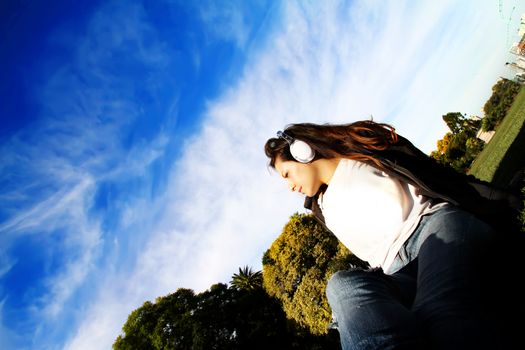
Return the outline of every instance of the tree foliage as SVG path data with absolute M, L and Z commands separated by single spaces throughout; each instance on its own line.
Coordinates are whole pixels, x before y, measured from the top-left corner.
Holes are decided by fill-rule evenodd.
M 156 303 L 146 302 L 131 313 L 123 327 L 124 334 L 119 336 L 113 345 L 114 350 L 141 349 L 255 349 L 291 344 L 286 318 L 277 300 L 270 298 L 262 288 L 249 292 L 229 287 L 225 284 L 220 283 L 211 286 L 207 291 L 197 294 L 188 289 L 179 289 L 174 293 L 156 299 Z
M 124 334 L 118 336 L 113 345 L 114 350 L 181 349 L 203 350 L 208 349 L 308 349 L 312 350 L 331 349 L 339 349 L 339 339 L 333 335 L 324 337 L 313 335 L 293 321 L 287 319 L 279 301 L 269 296 L 262 287 L 246 289 L 219 283 L 196 295 L 192 290 L 181 288 L 173 293 L 156 299 L 154 303 L 148 301 L 136 310 L 132 311 L 122 329 Z M 261 272 L 252 272 L 251 268 L 246 267 L 233 276 L 260 276 Z
M 513 81 L 506 79 L 500 79 L 492 88 L 492 94 L 483 107 L 484 117 L 480 119 L 476 117 L 467 118 L 459 112 L 451 112 L 441 116 L 450 130 L 437 144 L 437 150 L 432 152 L 430 156 L 434 158 L 439 162 L 452 167 L 460 172 L 467 172 L 472 162 L 479 153 L 484 147 L 484 142 L 476 137 L 478 130 L 488 131 L 493 130 L 499 125 L 507 113 L 520 89 L 521 85 Z
M 485 115 L 482 121 L 481 129 L 485 131 L 495 130 L 507 113 L 520 89 L 521 85 L 518 83 L 508 79 L 500 79 L 492 88 L 492 94 L 485 104 L 483 110 Z
M 314 334 L 326 334 L 327 326 L 331 320 L 331 312 L 325 294 L 326 283 L 329 277 L 336 271 L 354 266 L 362 266 L 366 265 L 349 252 L 332 234 L 321 226 L 312 215 L 296 214 L 292 216 L 280 235 L 266 252 L 263 258 L 263 284 L 268 293 L 281 301 L 286 315 L 308 329 Z
M 162 297 L 157 298 L 155 304 L 147 301 L 139 308 L 135 310 L 129 315 L 127 320 L 123 327 L 124 336 L 119 335 L 112 347 L 117 350 L 170 349 L 182 349 L 189 348 L 193 341 L 192 333 L 193 327 L 189 321 L 197 308 L 198 298 L 191 289 L 180 288 L 175 293 Z
M 446 133 L 442 139 L 437 141 L 437 150 L 433 152 L 429 155 L 441 163 L 450 166 L 460 172 L 467 172 L 472 162 L 479 153 L 484 148 L 484 142 L 476 137 L 481 125 L 482 121 L 476 117 L 467 118 L 459 112 L 451 112 L 442 116 L 443 120 L 447 125 L 451 132 Z
M 239 273 L 234 274 L 230 283 L 232 287 L 242 290 L 253 291 L 262 288 L 262 271 L 253 272 L 252 269 L 247 266 L 243 268 L 239 268 Z

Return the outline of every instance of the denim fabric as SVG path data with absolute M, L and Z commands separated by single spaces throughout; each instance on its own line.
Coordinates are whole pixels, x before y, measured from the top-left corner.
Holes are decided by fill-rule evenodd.
M 500 349 L 501 339 L 488 316 L 484 315 L 481 294 L 483 289 L 480 264 L 487 259 L 487 254 L 496 234 L 490 227 L 470 214 L 452 206 L 447 206 L 423 218 L 417 229 L 401 249 L 395 263 L 400 269 L 389 276 L 380 270 L 370 271 L 357 270 L 339 271 L 330 278 L 327 287 L 327 297 L 337 322 L 343 350 L 356 349 Z

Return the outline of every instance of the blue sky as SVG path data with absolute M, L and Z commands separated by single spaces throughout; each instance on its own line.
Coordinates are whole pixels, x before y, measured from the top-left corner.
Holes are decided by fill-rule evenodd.
M 519 19 L 525 8 L 521 1 L 337 1 L 321 2 L 289 1 L 61 1 L 3 1 L 0 5 L 0 172 L 0 349 L 109 349 L 130 312 L 145 302 L 183 287 L 203 291 L 215 282 L 227 282 L 240 266 L 249 265 L 260 270 L 262 256 L 291 214 L 302 209 L 302 198 L 289 194 L 277 175 L 268 170 L 262 148 L 265 140 L 288 123 L 305 121 L 338 123 L 370 118 L 393 124 L 428 154 L 446 131 L 440 116 L 452 110 L 478 116 L 498 77 L 513 75 L 503 64 L 513 59 L 508 50 L 517 37 Z

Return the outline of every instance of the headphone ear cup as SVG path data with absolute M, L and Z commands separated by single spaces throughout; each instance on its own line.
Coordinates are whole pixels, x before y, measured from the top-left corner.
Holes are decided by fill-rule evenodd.
M 313 149 L 305 142 L 300 140 L 295 140 L 290 146 L 290 152 L 292 155 L 298 162 L 303 163 L 307 163 L 311 162 L 314 158 L 315 157 L 315 153 Z

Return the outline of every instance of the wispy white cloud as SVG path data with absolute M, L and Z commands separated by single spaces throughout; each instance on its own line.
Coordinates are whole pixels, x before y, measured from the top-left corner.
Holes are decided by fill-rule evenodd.
M 0 278 L 8 272 L 12 267 L 15 263 L 15 259 L 14 258 L 10 258 L 6 256 L 2 255 L 1 257 L 0 255 Z
M 9 218 L 0 224 L 2 248 L 1 274 L 8 273 L 18 260 L 9 256 L 9 247 L 27 235 L 38 236 L 42 245 L 40 254 L 61 265 L 43 269 L 47 274 L 33 289 L 41 288 L 45 291 L 34 299 L 28 310 L 19 310 L 35 317 L 25 323 L 37 322 L 36 334 L 26 334 L 27 340 L 32 338 L 44 348 L 53 346 L 49 342 L 62 338 L 53 325 L 66 320 L 75 320 L 75 311 L 71 306 L 82 304 L 82 299 L 75 299 L 78 295 L 89 298 L 90 292 L 83 287 L 96 288 L 100 262 L 113 260 L 101 255 L 114 248 L 104 240 L 111 237 L 101 223 L 107 219 L 119 222 L 119 218 L 105 218 L 95 211 L 95 197 L 102 183 L 144 182 L 149 186 L 152 182 L 149 166 L 162 156 L 168 140 L 163 130 L 152 139 L 143 138 L 130 148 L 123 144 L 132 124 L 143 112 L 134 99 L 135 89 L 139 87 L 155 95 L 159 88 L 154 75 L 162 74 L 170 54 L 144 20 L 140 6 L 122 6 L 115 2 L 101 9 L 92 19 L 85 37 L 76 43 L 68 42 L 69 37 L 61 37 L 59 32 L 51 39 L 63 45 L 75 45 L 76 53 L 73 61 L 57 69 L 39 89 L 41 114 L 31 127 L 21 131 L 2 144 L 1 179 L 3 184 L 14 184 L 1 193 L 0 202 L 9 204 Z M 114 59 L 113 55 L 133 53 L 118 62 L 131 62 L 151 73 L 134 82 L 134 77 L 120 76 L 109 65 Z M 130 207 L 126 200 L 148 198 L 147 188 L 138 193 L 130 193 L 114 206 Z M 133 220 L 140 221 L 130 208 L 121 218 L 124 229 Z M 5 318 L 0 320 L 0 330 L 5 334 L 9 328 L 4 326 Z
M 230 40 L 240 47 L 243 48 L 246 44 L 249 26 L 243 13 L 239 9 L 243 7 L 243 2 L 239 1 L 235 2 L 219 3 L 211 1 L 207 1 L 203 4 L 201 3 L 199 7 L 201 17 L 204 23 L 208 23 L 207 27 L 212 35 L 224 40 Z
M 225 2 L 219 2 L 206 0 L 190 5 L 195 7 L 204 26 L 203 28 L 209 37 L 207 43 L 214 43 L 217 39 L 232 42 L 239 48 L 243 50 L 248 48 L 251 43 L 247 42 L 255 37 L 252 32 L 259 30 L 259 24 L 253 23 L 263 21 L 267 11 L 273 7 L 272 1 L 267 0 L 246 2 L 247 1 L 237 0 Z M 261 13 L 263 20 L 260 19 Z
M 165 197 L 158 198 L 153 207 L 162 214 L 136 264 L 123 286 L 108 282 L 105 289 L 124 291 L 113 298 L 101 297 L 69 344 L 69 348 L 81 349 L 93 347 L 92 337 L 82 336 L 93 330 L 109 345 L 130 311 L 145 300 L 174 291 L 177 287 L 189 287 L 200 291 L 219 281 L 226 282 L 237 267 L 248 264 L 260 269 L 261 255 L 279 233 L 288 216 L 300 208 L 302 198 L 289 196 L 277 176 L 269 176 L 262 150 L 264 141 L 287 123 L 303 121 L 326 122 L 348 122 L 373 115 L 377 120 L 394 122 L 428 152 L 444 131 L 439 117 L 453 107 L 469 111 L 473 105 L 481 106 L 479 91 L 457 94 L 473 79 L 489 90 L 500 63 L 493 56 L 494 47 L 501 49 L 497 14 L 489 6 L 474 2 L 461 6 L 454 2 L 427 2 L 423 4 L 361 1 L 349 4 L 332 2 L 321 5 L 292 2 L 284 4 L 281 27 L 267 40 L 265 45 L 247 66 L 239 82 L 209 104 L 201 131 L 186 143 L 182 157 L 173 168 Z M 475 67 L 466 69 L 477 55 L 491 57 L 490 66 L 475 63 Z M 110 312 L 114 319 L 106 320 L 105 312 L 116 302 L 116 310 Z M 482 75 L 471 76 L 480 69 L 491 70 Z M 479 21 L 484 20 L 486 30 L 480 30 Z M 101 317 L 105 317 L 101 327 L 96 327 Z M 122 307 L 127 302 L 130 308 Z
M 22 335 L 15 333 L 13 330 L 6 327 L 4 325 L 8 324 L 5 319 L 4 313 L 4 309 L 5 299 L 0 300 L 0 347 L 3 349 L 15 349 L 15 344 L 19 343 L 19 342 L 22 337 Z
M 226 282 L 239 266 L 250 265 L 260 269 L 262 254 L 276 237 L 290 215 L 301 208 L 302 198 L 289 195 L 278 177 L 269 175 L 263 151 L 264 141 L 288 123 L 305 121 L 322 122 L 348 122 L 374 115 L 376 120 L 391 122 L 428 152 L 444 131 L 440 116 L 454 109 L 471 113 L 482 106 L 484 89 L 489 90 L 504 63 L 498 60 L 505 55 L 493 52 L 503 49 L 500 36 L 505 29 L 497 11 L 487 4 L 474 1 L 459 4 L 451 1 L 416 3 L 410 2 L 356 1 L 320 3 L 288 2 L 282 4 L 281 21 L 250 59 L 236 84 L 227 88 L 217 99 L 209 102 L 201 129 L 183 144 L 182 157 L 174 164 L 167 179 L 166 190 L 158 196 L 135 198 L 122 204 L 120 226 L 127 234 L 117 235 L 105 248 L 115 255 L 127 253 L 129 258 L 106 257 L 105 265 L 92 268 L 91 273 L 97 275 L 96 291 L 85 303 L 81 320 L 65 347 L 71 349 L 90 349 L 110 346 L 129 313 L 143 302 L 185 286 L 200 291 L 219 281 Z M 99 155 L 107 147 L 118 147 L 112 156 L 128 160 L 124 162 L 94 157 L 89 163 L 91 180 L 76 198 L 89 198 L 91 185 L 105 176 L 123 175 L 128 164 L 134 175 L 161 155 L 167 142 L 164 134 L 136 149 L 137 155 L 125 157 L 118 144 L 99 142 L 114 135 L 125 121 L 111 120 L 115 128 L 83 142 L 99 144 Z M 210 23 L 233 17 L 232 27 L 219 33 L 242 46 L 248 40 L 241 32 L 244 25 L 241 14 L 228 7 L 223 14 L 203 13 Z M 77 266 L 90 266 L 100 240 L 99 226 L 80 214 L 88 238 Z M 89 273 L 72 265 L 58 279 L 65 282 L 55 290 L 57 295 L 71 295 L 66 286 L 68 281 L 79 284 Z M 115 42 L 123 42 L 121 31 L 111 27 L 109 18 L 101 15 L 96 24 L 110 26 Z M 113 98 L 96 96 L 93 90 L 82 105 L 84 111 L 101 99 L 115 103 Z M 124 99 L 117 102 L 118 109 L 133 113 L 136 107 Z M 49 302 L 51 310 L 60 310 L 60 303 Z M 106 164 L 114 164 L 118 171 L 108 169 Z M 485 63 L 477 57 L 491 57 Z M 102 111 L 100 115 L 121 115 Z M 150 181 L 145 173 L 144 183 Z

